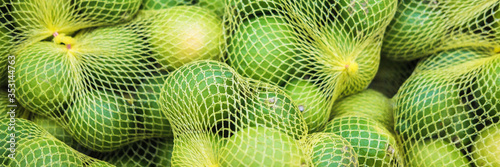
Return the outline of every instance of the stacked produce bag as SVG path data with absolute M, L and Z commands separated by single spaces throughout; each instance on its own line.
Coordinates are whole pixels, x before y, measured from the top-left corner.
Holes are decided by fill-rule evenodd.
M 422 0 L 140 0 L 5 0 L 0 2 L 0 102 L 0 125 L 1 149 L 0 166 L 279 166 L 500 166 L 499 148 L 500 132 L 500 26 L 500 0 Z

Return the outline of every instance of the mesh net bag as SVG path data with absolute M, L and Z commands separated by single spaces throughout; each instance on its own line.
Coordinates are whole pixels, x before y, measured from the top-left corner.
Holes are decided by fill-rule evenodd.
M 332 2 L 324 0 L 314 1 L 290 1 L 286 0 L 266 1 L 256 1 L 238 0 L 227 6 L 224 20 L 226 45 L 224 51 L 227 55 L 222 60 L 228 64 L 244 77 L 281 87 L 286 90 L 287 94 L 296 102 L 303 114 L 310 132 L 318 131 L 328 120 L 329 113 L 334 101 L 341 97 L 353 94 L 366 88 L 374 77 L 378 68 L 383 35 L 385 30 L 396 10 L 397 2 L 393 0 L 375 1 L 346 1 Z
M 15 95 L 20 105 L 16 114 L 21 116 L 21 107 L 34 112 L 36 116 L 48 118 L 39 122 L 52 122 L 47 128 L 52 129 L 56 121 L 58 129 L 53 133 L 66 132 L 85 150 L 100 153 L 118 150 L 135 142 L 151 138 L 172 138 L 173 134 L 170 123 L 157 102 L 166 77 L 172 71 L 189 62 L 204 59 L 220 60 L 223 41 L 222 15 L 225 7 L 221 1 L 191 1 L 184 3 L 177 1 L 168 7 L 150 8 L 146 5 L 151 3 L 155 6 L 166 1 L 118 0 L 80 0 L 72 1 L 52 0 L 48 1 L 34 0 L 10 0 L 1 2 L 1 38 L 4 43 L 0 59 L 0 72 L 4 75 L 11 71 L 16 90 Z M 6 84 L 8 78 L 2 76 L 2 85 Z M 16 70 L 8 70 L 6 65 L 10 65 Z
M 367 89 L 361 92 L 338 100 L 332 108 L 332 112 L 330 116 L 332 119 L 346 115 L 366 116 L 375 120 L 389 130 L 392 130 L 394 126 L 393 107 L 392 101 L 381 93 L 375 90 L 371 89 Z
M 402 86 L 394 98 L 395 106 L 394 112 L 395 122 L 395 132 L 401 140 L 405 149 L 407 162 L 415 166 L 468 166 L 472 165 L 483 166 L 494 166 L 499 161 L 491 150 L 498 148 L 494 143 L 482 141 L 487 138 L 494 138 L 497 128 L 499 118 L 497 113 L 498 89 L 497 85 L 499 57 L 494 48 L 486 46 L 470 46 L 453 48 L 433 54 L 419 62 L 414 72 Z
M 19 39 L 19 43 L 23 43 L 19 48 L 44 39 L 48 38 L 54 34 L 62 33 L 71 34 L 81 29 L 98 26 L 102 26 L 115 24 L 129 20 L 133 18 L 141 6 L 141 0 L 79 0 L 75 1 L 53 0 L 7 0 L 8 7 L 7 12 L 11 19 L 9 21 L 15 28 L 16 33 L 15 37 Z
M 2 132 L 0 133 L 2 149 L 0 151 L 2 152 L 1 163 L 4 166 L 51 166 L 55 165 L 70 166 L 85 166 L 91 164 L 100 164 L 97 166 L 114 166 L 102 161 L 98 160 L 85 155 L 73 149 L 61 141 L 57 139 L 48 132 L 34 123 L 25 119 L 21 118 L 16 119 L 12 122 L 10 118 L 2 118 L 1 121 L 6 123 L 2 124 Z M 7 123 L 8 122 L 12 123 L 12 125 Z
M 165 81 L 159 101 L 162 110 L 170 121 L 175 136 L 172 160 L 172 166 L 209 166 L 213 165 L 230 166 L 246 165 L 267 166 L 279 166 L 284 165 L 299 166 L 306 162 L 299 146 L 299 141 L 307 132 L 307 126 L 298 108 L 284 91 L 275 86 L 240 76 L 237 72 L 226 64 L 216 61 L 206 60 L 187 64 L 170 74 Z
M 407 61 L 429 56 L 429 55 L 442 50 L 459 45 L 498 45 L 498 35 L 496 19 L 494 14 L 498 8 L 498 1 L 484 0 L 477 1 L 473 0 L 456 1 L 448 0 L 443 1 L 429 0 L 424 1 L 406 0 L 402 0 L 398 5 L 398 9 L 392 21 L 387 27 L 383 42 L 382 52 L 387 58 L 400 61 L 405 60 Z
M 358 156 L 358 165 L 400 166 L 413 162 L 411 148 L 423 148 L 438 140 L 444 141 L 435 145 L 451 145 L 458 149 L 471 164 L 496 164 L 490 151 L 497 123 L 497 73 L 500 18 L 498 0 L 463 1 L 359 0 L 319 1 L 269 0 L 7 0 L 0 2 L 0 84 L 16 88 L 15 94 L 18 105 L 16 117 L 25 118 L 34 113 L 37 121 L 43 118 L 59 125 L 50 135 L 35 136 L 19 135 L 27 141 L 19 141 L 19 151 L 31 155 L 44 150 L 43 144 L 62 152 L 57 154 L 76 161 L 64 161 L 85 166 L 105 166 L 110 164 L 83 155 L 86 151 L 70 148 L 63 137 L 57 135 L 61 129 L 93 156 L 118 165 L 183 166 L 235 166 L 252 164 L 256 166 L 314 166 L 315 161 L 307 135 L 324 131 L 326 125 L 342 128 L 359 127 L 370 130 L 362 133 L 357 129 L 332 132 L 348 141 Z M 377 89 L 390 97 L 395 93 L 394 128 L 388 130 L 383 122 L 387 122 L 388 114 L 372 119 L 365 116 L 336 116 L 328 123 L 333 108 L 341 100 L 355 97 L 372 83 L 385 83 L 372 79 L 387 80 L 384 70 L 393 72 L 397 78 L 387 92 Z M 11 163 L 30 166 L 25 158 L 19 157 Z M 367 141 L 372 147 L 352 143 L 358 140 Z M 351 137 L 345 136 L 359 132 L 369 136 Z M 162 140 L 175 138 L 173 146 Z M 337 149 L 331 143 L 323 150 Z M 413 74 L 413 63 L 420 60 Z M 165 152 L 165 159 L 154 157 Z M 121 151 L 121 156 L 106 155 Z M 393 129 L 397 135 L 397 141 L 391 134 Z M 395 70 L 412 69 L 399 73 Z M 464 48 L 469 51 L 452 51 Z M 446 99 L 444 104 L 438 99 Z

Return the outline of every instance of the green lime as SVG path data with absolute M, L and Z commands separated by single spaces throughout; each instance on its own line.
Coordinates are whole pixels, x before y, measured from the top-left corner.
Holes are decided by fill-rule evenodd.
M 298 108 L 302 114 L 307 124 L 309 132 L 314 132 L 318 131 L 323 125 L 327 123 L 330 113 L 330 109 L 328 103 L 328 99 L 323 94 L 322 90 L 314 84 L 306 80 L 294 79 L 285 85 L 285 91 L 290 97 L 295 104 L 297 104 Z
M 240 15 L 242 20 L 246 19 L 250 19 L 256 17 L 262 16 L 266 14 L 270 14 L 275 12 L 278 10 L 283 8 L 283 3 L 278 0 L 228 0 L 229 4 L 235 11 L 235 15 Z
M 54 116 L 61 114 L 59 111 L 73 102 L 74 95 L 79 93 L 83 88 L 83 81 L 78 58 L 75 52 L 66 48 L 66 46 L 56 44 L 52 42 L 38 42 L 20 51 L 16 58 L 15 68 L 15 72 L 16 98 L 23 107 L 37 114 L 47 116 L 51 115 Z
M 331 118 L 339 117 L 345 115 L 364 115 L 374 120 L 383 125 L 388 129 L 394 129 L 394 121 L 392 104 L 391 100 L 381 93 L 372 89 L 367 89 L 359 93 L 337 100 L 332 108 L 332 113 Z
M 175 131 L 175 128 L 188 129 L 210 128 L 216 125 L 220 120 L 226 120 L 229 114 L 234 112 L 239 93 L 235 81 L 236 76 L 232 69 L 227 65 L 219 62 L 206 60 L 190 63 L 180 68 L 169 74 L 163 85 L 162 91 L 160 95 L 159 103 L 161 107 L 161 111 L 166 115 Z
M 241 110 L 240 118 L 244 126 L 254 127 L 259 126 L 263 126 L 271 128 L 277 129 L 297 139 L 306 134 L 308 132 L 304 131 L 306 125 L 303 119 L 300 115 L 298 108 L 292 101 L 292 100 L 285 95 L 284 92 L 276 91 L 267 91 L 263 90 L 256 92 L 255 96 L 250 96 L 246 99 L 245 108 Z
M 100 87 L 112 87 L 112 88 L 125 90 L 129 87 L 135 86 L 144 75 L 146 67 L 145 63 L 146 59 L 143 55 L 148 48 L 144 41 L 139 33 L 135 31 L 133 27 L 123 26 L 110 26 L 106 27 L 101 27 L 86 31 L 82 31 L 75 36 L 74 42 L 71 46 L 75 51 L 82 62 L 85 74 L 93 86 Z M 71 37 L 65 37 L 62 41 L 68 38 L 71 39 Z M 57 36 L 55 41 L 58 41 Z
M 464 63 L 478 59 L 485 58 L 491 56 L 492 50 L 491 48 L 481 47 L 464 47 L 460 48 L 456 48 L 443 51 L 439 52 L 428 57 L 423 59 L 417 66 L 415 70 L 416 71 L 434 70 L 437 69 L 450 67 L 457 66 Z
M 409 166 L 429 167 L 444 166 L 456 166 L 454 167 L 463 166 L 469 166 L 469 160 L 461 153 L 459 149 L 455 148 L 453 144 L 444 141 L 439 139 L 431 139 L 429 140 L 421 140 L 417 143 L 407 144 L 411 147 L 407 149 L 406 156 Z
M 221 49 L 223 45 L 223 35 L 222 20 L 216 16 L 213 12 L 205 8 L 194 6 L 177 6 L 162 10 L 158 10 L 153 19 L 149 28 L 150 34 L 149 41 L 156 52 L 156 58 L 165 68 L 172 69 L 176 69 L 183 65 L 193 61 L 208 59 L 212 59 L 216 60 L 220 58 L 221 54 Z
M 97 22 L 101 24 L 114 24 L 126 22 L 132 19 L 139 10 L 141 6 L 142 0 L 76 0 L 78 5 L 78 9 L 82 14 L 86 20 L 93 22 Z
M 395 60 L 414 60 L 422 57 L 427 56 L 427 52 L 432 51 L 443 39 L 446 34 L 446 30 L 450 27 L 443 17 L 445 16 L 443 11 L 435 1 L 418 1 L 404 0 L 398 4 L 398 8 L 391 23 L 388 26 L 385 33 L 382 48 L 382 53 L 389 58 Z
M 235 31 L 229 40 L 228 49 L 228 64 L 236 70 L 239 74 L 257 80 L 281 86 L 290 78 L 291 69 L 291 65 L 293 62 L 293 58 L 296 52 L 297 41 L 291 24 L 287 23 L 285 19 L 281 16 L 262 16 L 246 20 L 244 20 Z
M 31 120 L 32 121 L 38 126 L 44 129 L 57 139 L 63 142 L 67 145 L 73 148 L 77 148 L 79 145 L 77 141 L 73 139 L 73 136 L 68 132 L 65 129 L 62 125 L 55 120 L 49 118 L 44 116 L 38 115 L 34 115 Z
M 397 8 L 397 1 L 393 0 L 340 0 L 336 3 L 338 3 L 337 12 L 340 13 L 341 18 L 344 22 L 353 31 L 369 35 L 375 31 L 379 31 L 383 29 L 388 23 Z
M 157 166 L 170 167 L 172 161 L 171 161 L 174 144 L 173 139 L 168 139 L 161 138 L 163 139 L 158 139 L 157 142 L 158 147 L 155 149 L 157 149 L 155 163 L 159 165 Z
M 159 151 L 159 141 L 164 140 L 157 138 L 151 138 L 132 143 L 118 150 L 112 154 L 105 154 L 101 159 L 107 162 L 116 166 L 125 167 L 146 166 L 150 166 L 156 163 L 154 161 L 157 156 L 157 151 Z
M 362 43 L 356 40 L 353 34 L 336 23 L 331 23 L 322 28 L 320 32 L 322 33 L 314 43 L 315 46 L 318 51 L 317 53 L 313 53 L 313 58 L 317 67 L 316 68 L 320 70 L 318 76 L 326 80 L 325 87 L 332 86 L 340 91 L 340 96 L 347 96 L 359 92 L 367 87 L 375 76 L 379 65 L 380 57 L 380 42 L 377 42 L 368 40 Z
M 227 140 L 227 143 L 221 148 L 219 156 L 220 158 L 221 166 L 295 166 L 299 167 L 304 165 L 307 163 L 304 155 L 299 147 L 299 142 L 292 137 L 276 129 L 264 127 L 248 127 L 237 132 Z
M 26 140 L 31 140 L 39 137 L 43 135 L 49 135 L 47 132 L 33 122 L 26 119 L 20 118 L 0 118 L 0 119 L 4 123 L 0 125 L 0 164 L 4 165 L 9 163 L 11 158 L 13 158 L 18 154 L 19 148 L 20 143 Z
M 100 152 L 108 152 L 113 151 L 133 141 L 133 137 L 136 133 L 137 129 L 136 123 L 138 122 L 135 118 L 131 108 L 127 103 L 124 98 L 110 91 L 92 90 L 92 92 L 87 92 L 76 101 L 68 110 L 66 114 L 69 121 L 67 124 L 68 130 L 79 143 L 88 148 Z
M 481 112 L 481 116 L 487 120 L 495 122 L 499 120 L 500 115 L 498 111 L 500 108 L 500 91 L 498 91 L 500 88 L 500 55 L 496 55 L 490 59 L 482 66 L 480 71 L 477 74 L 475 82 L 472 85 L 472 89 L 475 101 L 477 101 L 479 105 L 479 109 L 482 113 Z
M 315 133 L 307 135 L 305 141 L 303 145 L 305 151 L 309 155 L 312 160 L 313 166 L 322 167 L 337 166 L 354 167 L 358 166 L 358 158 L 357 154 L 354 150 L 350 143 L 345 139 L 337 134 L 331 133 L 319 133 Z
M 9 76 L 8 70 L 8 66 L 10 63 L 8 56 L 12 46 L 13 40 L 12 42 L 11 31 L 5 26 L 7 26 L 4 22 L 2 18 L 0 18 L 0 85 L 4 85 L 8 84 Z
M 44 39 L 49 38 L 55 33 L 63 33 L 70 34 L 87 27 L 92 26 L 88 24 L 81 24 L 81 20 L 77 18 L 78 14 L 72 1 L 50 0 L 12 0 L 8 1 L 1 1 L 10 5 L 10 10 L 9 8 L 8 13 L 12 18 L 12 26 L 21 33 L 17 33 L 22 39 L 29 38 L 24 41 L 24 43 L 29 44 L 40 41 Z M 2 13 L 3 18 L 7 13 Z
M 498 142 L 500 139 L 500 124 L 496 124 L 491 126 L 490 126 L 485 129 L 483 129 L 475 139 L 473 144 L 472 151 L 473 160 L 477 166 L 500 166 L 500 156 L 499 158 L 500 150 L 500 143 Z
M 357 116 L 354 114 L 349 116 L 336 117 L 327 124 L 323 130 L 323 132 L 330 133 L 334 133 L 343 137 L 351 144 L 358 156 L 359 166 L 395 166 L 403 164 L 402 157 L 402 152 L 400 152 L 396 139 L 390 131 L 386 129 L 383 125 L 367 117 Z
M 77 153 L 77 152 L 66 145 L 62 142 L 54 138 L 48 137 L 40 137 L 18 143 L 14 160 L 10 160 L 11 164 L 7 166 L 83 166 L 82 160 Z
M 227 4 L 226 0 L 198 0 L 198 1 L 197 5 L 208 9 L 214 12 L 219 18 L 223 18 L 224 13 L 225 15 L 226 2 Z
M 161 91 L 166 79 L 168 75 L 157 74 L 146 78 L 141 83 L 137 88 L 133 101 L 136 108 L 136 111 L 146 131 L 156 135 L 164 136 L 169 137 L 173 137 L 173 133 L 171 128 L 170 123 L 167 118 L 161 110 L 158 101 L 160 98 Z
M 407 139 L 416 139 L 434 137 L 445 134 L 450 127 L 463 121 L 469 117 L 461 115 L 468 114 L 465 109 L 465 105 L 461 103 L 461 97 L 459 94 L 459 90 L 458 85 L 445 79 L 441 79 L 430 73 L 423 73 L 418 75 L 414 75 L 407 80 L 400 89 L 395 100 L 395 106 L 398 106 L 394 109 L 395 125 L 395 132 L 403 137 Z

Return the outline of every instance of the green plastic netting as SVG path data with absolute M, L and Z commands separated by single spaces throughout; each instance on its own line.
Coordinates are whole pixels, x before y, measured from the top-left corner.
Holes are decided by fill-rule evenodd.
M 367 89 L 358 93 L 338 100 L 332 108 L 330 119 L 336 119 L 334 118 L 348 115 L 365 116 L 374 120 L 383 125 L 386 129 L 391 130 L 394 128 L 393 106 L 393 102 L 388 98 L 381 93 L 375 90 L 371 89 Z
M 172 153 L 174 145 L 172 138 L 152 138 L 143 140 L 130 144 L 126 147 L 120 149 L 111 154 L 107 153 L 97 153 L 93 155 L 104 161 L 116 166 L 126 167 L 143 166 L 171 167 L 171 161 Z
M 423 166 L 441 165 L 458 166 L 469 166 L 469 164 L 475 164 L 479 166 L 495 166 L 499 159 L 489 157 L 487 161 L 483 156 L 495 156 L 493 154 L 483 155 L 486 151 L 498 146 L 492 143 L 485 144 L 481 140 L 489 137 L 498 131 L 497 125 L 499 120 L 498 107 L 498 72 L 500 59 L 499 54 L 495 53 L 493 48 L 477 47 L 459 47 L 437 53 L 419 62 L 414 73 L 410 77 L 402 86 L 394 98 L 395 104 L 394 114 L 395 120 L 395 130 L 402 142 L 405 149 L 407 161 L 414 165 Z M 434 153 L 434 149 L 441 151 Z M 428 164 L 422 165 L 424 161 Z
M 335 104 L 332 109 L 331 121 L 323 128 L 324 132 L 334 133 L 343 137 L 351 144 L 358 156 L 359 166 L 406 166 L 402 157 L 403 153 L 399 142 L 393 132 L 394 126 L 393 109 L 393 105 L 392 101 L 380 92 L 372 89 L 367 89 L 361 92 L 338 100 Z
M 498 147 L 499 104 L 500 0 L 199 0 L 1 0 L 0 5 L 0 85 L 10 89 L 0 91 L 0 110 L 5 116 L 2 121 L 10 122 L 7 90 L 15 88 L 16 126 L 23 129 L 16 132 L 16 159 L 0 158 L 2 165 L 39 166 L 43 163 L 74 166 L 317 166 L 338 164 L 348 166 L 499 166 Z M 53 153 L 53 156 L 39 156 L 43 153 Z M 5 154 L 10 151 L 0 148 L 0 153 Z
M 396 13 L 393 19 L 387 28 L 382 49 L 382 53 L 388 58 L 399 61 L 406 60 L 413 60 L 424 57 L 450 47 L 473 45 L 499 45 L 498 24 L 498 1 L 494 0 L 464 0 L 460 1 L 448 0 L 425 0 L 421 1 L 413 0 L 401 0 Z
M 2 166 L 80 166 L 90 166 L 93 164 L 100 164 L 96 166 L 107 166 L 111 167 L 112 165 L 94 158 L 92 158 L 81 153 L 67 145 L 53 136 L 47 131 L 33 122 L 22 118 L 18 118 L 13 121 L 8 118 L 1 118 L 2 123 L 0 135 L 2 139 L 0 143 L 2 152 L 1 163 Z M 13 123 L 14 125 L 6 124 L 8 123 Z
M 347 140 L 340 136 L 334 133 L 320 133 L 314 133 L 309 135 L 304 138 L 301 144 L 303 148 L 305 154 L 311 158 L 312 162 L 312 166 L 339 166 L 354 167 L 359 166 L 358 161 L 358 155 L 355 151 L 353 147 Z
M 224 18 L 227 45 L 224 51 L 228 55 L 222 59 L 243 76 L 267 83 L 283 87 L 292 100 L 296 101 L 304 115 L 307 124 L 311 132 L 316 132 L 327 122 L 331 106 L 338 98 L 356 93 L 366 88 L 374 77 L 378 68 L 383 35 L 385 30 L 396 10 L 397 2 L 393 0 L 373 1 L 332 2 L 324 0 L 320 0 L 312 2 L 306 1 L 295 2 L 286 0 L 266 1 L 243 1 L 236 1 L 226 11 L 228 17 Z

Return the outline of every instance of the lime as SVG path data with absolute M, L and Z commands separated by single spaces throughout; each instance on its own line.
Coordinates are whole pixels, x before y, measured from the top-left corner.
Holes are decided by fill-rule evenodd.
M 219 158 L 220 157 L 221 166 L 301 166 L 306 164 L 305 156 L 299 147 L 299 142 L 292 137 L 276 129 L 264 127 L 248 127 L 237 132 L 227 140 L 227 143 L 221 149 Z
M 85 19 L 93 22 L 97 22 L 101 24 L 115 24 L 125 22 L 131 20 L 139 10 L 142 2 L 142 0 L 76 0 L 78 7 Z
M 133 141 L 133 137 L 137 130 L 137 121 L 134 116 L 132 109 L 127 103 L 124 98 L 119 96 L 113 92 L 98 90 L 94 90 L 91 92 L 87 92 L 76 101 L 68 110 L 66 114 L 69 121 L 67 124 L 68 130 L 79 143 L 88 148 L 100 152 L 108 152 L 113 151 Z
M 459 48 L 456 48 L 442 51 L 425 58 L 420 62 L 418 64 L 415 71 L 436 70 L 437 69 L 451 67 L 455 66 L 471 61 L 491 56 L 492 50 L 491 48 L 483 47 L 463 47 Z
M 216 125 L 219 121 L 227 119 L 229 113 L 234 113 L 238 96 L 238 90 L 236 86 L 235 72 L 227 65 L 219 62 L 206 60 L 187 64 L 169 74 L 163 85 L 162 91 L 160 95 L 159 103 L 161 107 L 161 111 L 166 115 L 175 131 L 175 128 L 188 129 L 210 128 Z
M 499 120 L 500 114 L 497 112 L 500 108 L 500 90 L 500 72 L 500 55 L 496 55 L 489 60 L 481 67 L 481 70 L 477 74 L 475 83 L 472 84 L 472 88 L 474 93 L 474 99 L 479 103 L 479 109 L 482 113 L 481 112 L 481 117 L 483 117 L 487 120 L 496 122 Z
M 271 128 L 277 129 L 297 139 L 298 139 L 306 133 L 304 130 L 306 125 L 301 116 L 299 112 L 298 108 L 292 101 L 292 100 L 285 95 L 284 92 L 259 90 L 254 96 L 250 96 L 246 99 L 245 108 L 241 110 L 240 118 L 242 121 L 244 127 L 249 126 L 249 127 L 264 126 Z
M 161 138 L 163 139 L 158 139 L 157 142 L 158 147 L 155 149 L 157 149 L 155 163 L 159 165 L 158 166 L 170 167 L 171 165 L 171 161 L 174 144 L 173 139 L 165 139 Z
M 285 19 L 281 16 L 262 16 L 242 21 L 229 40 L 228 49 L 228 64 L 236 70 L 239 74 L 257 80 L 281 86 L 290 78 L 291 66 L 293 62 L 293 58 L 296 52 L 297 41 L 294 33 L 292 25 L 287 23 Z
M 298 105 L 298 108 L 302 114 L 308 126 L 309 132 L 315 132 L 319 130 L 323 125 L 327 123 L 330 113 L 330 109 L 328 104 L 328 100 L 319 87 L 312 83 L 306 80 L 294 79 L 285 85 L 285 91 L 290 97 L 294 103 Z
M 77 141 L 73 139 L 73 138 L 69 132 L 67 132 L 63 126 L 55 120 L 49 118 L 44 116 L 38 115 L 34 115 L 31 120 L 32 121 L 38 126 L 44 129 L 57 139 L 63 142 L 67 145 L 73 148 L 77 148 L 79 145 Z
M 390 99 L 385 96 L 381 93 L 372 89 L 368 89 L 359 93 L 337 100 L 332 108 L 331 118 L 339 117 L 345 115 L 364 115 L 374 120 L 383 125 L 388 129 L 394 129 L 394 121 L 392 103 Z
M 500 140 L 500 124 L 496 124 L 490 126 L 485 129 L 483 129 L 475 139 L 473 144 L 472 153 L 473 159 L 477 166 L 500 166 L 500 156 L 499 158 L 500 150 L 500 146 L 498 141 Z
M 125 26 L 109 26 L 107 27 L 101 27 L 85 31 L 82 31 L 75 36 L 74 40 L 74 44 L 66 43 L 71 45 L 72 49 L 78 54 L 83 65 L 84 71 L 92 86 L 101 87 L 112 87 L 112 88 L 125 90 L 129 87 L 135 86 L 144 75 L 146 57 L 142 55 L 148 48 L 141 36 L 133 27 Z M 71 39 L 71 37 L 65 37 L 62 41 L 66 39 Z
M 80 64 L 75 53 L 64 46 L 56 44 L 52 42 L 38 42 L 24 49 L 17 55 L 15 67 L 15 72 L 16 98 L 23 107 L 37 114 L 47 116 L 51 115 L 56 116 L 60 114 L 60 110 L 67 105 L 72 104 L 75 95 L 79 93 L 83 88 L 83 82 L 81 70 L 78 65 Z
M 143 0 L 142 4 L 143 4 L 142 10 L 156 10 L 165 9 L 176 6 L 189 5 L 191 4 L 193 0 Z
M 388 26 L 385 33 L 382 48 L 382 53 L 389 58 L 395 60 L 414 60 L 426 56 L 426 53 L 430 51 L 438 45 L 444 37 L 449 26 L 443 17 L 444 17 L 443 11 L 435 1 L 419 1 L 403 0 L 398 5 L 398 9 L 392 21 Z
M 321 167 L 334 166 L 338 166 L 353 167 L 358 166 L 357 155 L 350 143 L 345 139 L 337 134 L 331 133 L 318 133 L 309 134 L 307 137 L 306 135 L 305 141 L 303 145 L 305 151 L 312 159 L 313 166 Z
M 345 24 L 353 31 L 360 33 L 369 34 L 376 30 L 378 31 L 383 30 L 390 20 L 392 16 L 397 8 L 397 1 L 393 0 L 341 0 L 337 2 L 338 4 L 337 10 Z
M 441 79 L 433 75 L 433 73 L 423 73 L 418 75 L 414 75 L 407 80 L 400 89 L 395 100 L 395 106 L 397 106 L 394 111 L 395 123 L 395 132 L 407 139 L 416 139 L 432 137 L 445 134 L 447 129 L 467 118 L 462 116 L 464 114 L 468 114 L 461 102 L 458 85 L 445 79 Z
M 454 167 L 463 166 L 469 166 L 469 160 L 461 153 L 459 149 L 455 148 L 453 144 L 437 139 L 432 139 L 428 140 L 422 140 L 417 143 L 407 144 L 412 146 L 407 149 L 406 157 L 408 161 L 410 166 L 428 167 L 445 166 L 456 166 Z
M 358 156 L 359 166 L 395 166 L 403 164 L 402 158 L 402 154 L 399 149 L 396 139 L 390 131 L 386 129 L 383 125 L 369 118 L 360 116 L 354 116 L 354 114 L 349 116 L 336 117 L 327 124 L 323 130 L 323 132 L 330 133 L 334 133 L 343 137 L 351 144 Z
M 146 131 L 156 135 L 164 136 L 169 137 L 173 137 L 173 133 L 171 128 L 170 123 L 167 118 L 161 110 L 157 100 L 161 98 L 160 97 L 161 91 L 166 79 L 168 75 L 157 74 L 146 78 L 141 83 L 137 88 L 134 98 L 134 104 L 136 107 L 136 111 Z
M 82 166 L 83 163 L 77 152 L 66 145 L 62 142 L 54 138 L 46 137 L 39 137 L 24 142 L 20 142 L 17 147 L 15 157 L 8 166 Z
M 147 139 L 135 142 L 128 145 L 118 150 L 113 154 L 105 154 L 103 158 L 99 158 L 105 161 L 116 166 L 124 167 L 147 166 L 155 165 L 154 158 L 158 157 L 157 153 L 160 139 L 158 138 L 150 138 L 152 139 Z
M 156 52 L 156 59 L 165 67 L 172 70 L 192 61 L 208 59 L 212 59 L 216 60 L 220 58 L 221 54 L 220 48 L 223 46 L 223 36 L 222 21 L 211 11 L 202 7 L 192 6 L 176 6 L 163 10 L 159 10 L 152 21 L 150 27 L 150 36 L 149 41 Z

